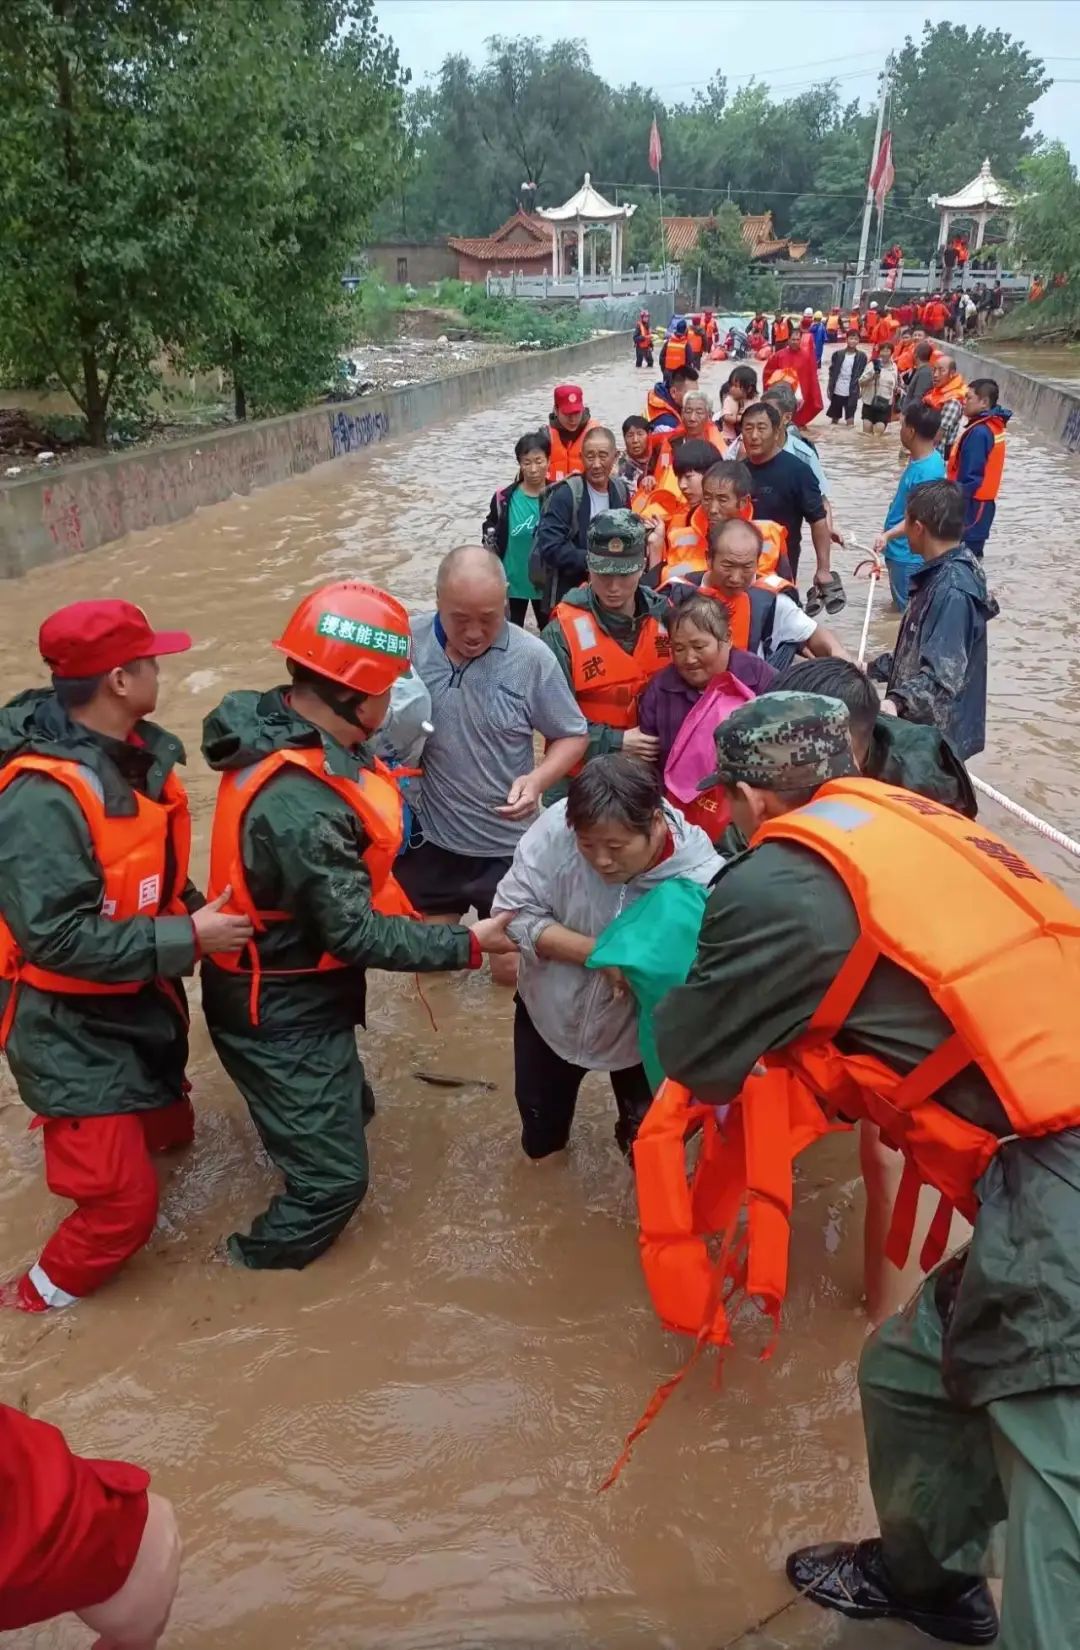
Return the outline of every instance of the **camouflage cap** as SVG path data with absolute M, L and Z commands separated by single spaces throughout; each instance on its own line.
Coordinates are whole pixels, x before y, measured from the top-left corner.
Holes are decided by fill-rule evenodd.
M 800 692 L 769 692 L 737 708 L 714 731 L 718 769 L 698 786 L 702 791 L 718 783 L 734 784 L 740 782 L 765 790 L 792 791 L 812 788 L 830 779 L 858 774 L 850 742 L 848 710 L 839 699 Z
M 590 572 L 601 574 L 626 574 L 643 571 L 645 566 L 647 530 L 645 521 L 631 510 L 620 508 L 600 513 L 590 522 L 587 537 L 587 567 Z

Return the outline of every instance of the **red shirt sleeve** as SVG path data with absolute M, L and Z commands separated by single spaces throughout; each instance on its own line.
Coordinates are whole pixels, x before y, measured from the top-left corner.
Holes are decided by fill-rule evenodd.
M 0 1631 L 12 1630 L 104 1602 L 121 1588 L 134 1565 L 147 1517 L 149 1475 L 142 1469 L 122 1462 L 88 1460 L 73 1454 L 57 1428 L 0 1404 Z

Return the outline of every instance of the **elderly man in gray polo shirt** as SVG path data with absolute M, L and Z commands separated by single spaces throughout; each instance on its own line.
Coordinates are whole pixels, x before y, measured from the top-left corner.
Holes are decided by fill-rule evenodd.
M 450 552 L 439 566 L 436 583 L 437 612 L 415 620 L 413 665 L 431 694 L 434 731 L 425 744 L 419 814 L 424 842 L 398 860 L 398 878 L 420 913 L 434 921 L 457 921 L 471 906 L 487 917 L 498 882 L 510 867 L 517 842 L 537 814 L 542 791 L 564 777 L 586 754 L 587 724 L 551 651 L 536 637 L 509 623 L 506 616 L 506 578 L 500 559 L 482 548 L 462 547 Z M 491 975 L 501 983 L 514 983 L 517 958 L 493 958 Z M 546 741 L 546 751 L 537 762 L 534 737 L 538 732 Z

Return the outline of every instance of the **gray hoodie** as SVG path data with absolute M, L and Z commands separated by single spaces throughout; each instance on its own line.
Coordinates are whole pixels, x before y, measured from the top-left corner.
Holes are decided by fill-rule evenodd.
M 603 973 L 536 956 L 536 940 L 553 922 L 595 938 L 631 903 L 666 879 L 682 878 L 708 885 L 723 863 L 700 828 L 688 825 L 682 813 L 663 804 L 675 851 L 650 870 L 622 885 L 605 882 L 579 852 L 574 831 L 566 824 L 564 800 L 544 811 L 519 841 L 511 868 L 499 883 L 492 909 L 517 912 L 508 930 L 521 949 L 518 992 L 538 1032 L 557 1055 L 577 1066 L 607 1071 L 631 1067 L 640 1061 L 636 1007 L 631 997 L 617 996 Z

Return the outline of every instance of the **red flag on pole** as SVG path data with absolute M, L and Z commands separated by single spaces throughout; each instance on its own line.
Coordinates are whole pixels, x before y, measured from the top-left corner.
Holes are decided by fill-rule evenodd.
M 659 174 L 662 158 L 662 146 L 655 115 L 651 127 L 649 142 L 648 162 L 650 169 Z
M 892 158 L 892 142 L 891 131 L 885 131 L 882 137 L 869 181 L 878 210 L 882 210 L 885 198 L 895 183 L 895 173 Z

